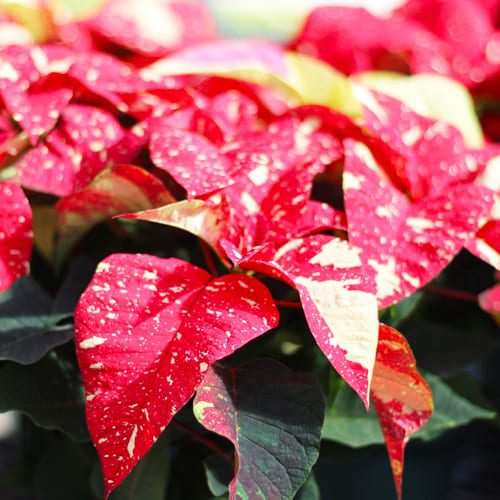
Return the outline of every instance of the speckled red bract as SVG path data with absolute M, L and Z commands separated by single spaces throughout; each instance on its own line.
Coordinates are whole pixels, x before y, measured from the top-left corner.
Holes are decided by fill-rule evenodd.
M 162 259 L 147 255 L 114 254 L 101 262 L 92 281 L 80 300 L 76 313 L 76 340 L 78 357 L 87 392 L 87 419 L 90 433 L 100 455 L 108 494 L 126 477 L 133 467 L 152 445 L 173 416 L 187 403 L 209 366 L 275 326 L 278 321 L 278 312 L 266 287 L 255 279 L 244 275 L 230 275 L 212 279 L 207 272 L 188 263 L 175 259 Z

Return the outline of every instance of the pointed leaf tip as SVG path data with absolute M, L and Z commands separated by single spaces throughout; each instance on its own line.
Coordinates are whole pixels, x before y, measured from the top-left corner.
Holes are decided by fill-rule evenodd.
M 404 460 L 404 449 L 411 435 L 420 429 L 429 419 L 433 411 L 432 393 L 427 383 L 417 370 L 414 356 L 406 339 L 396 330 L 381 323 L 379 333 L 379 342 L 371 389 L 371 396 L 384 436 L 399 500 L 402 494 L 402 483 Z

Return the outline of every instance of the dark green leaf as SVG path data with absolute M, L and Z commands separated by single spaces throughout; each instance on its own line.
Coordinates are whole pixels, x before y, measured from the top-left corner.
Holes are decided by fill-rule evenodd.
M 81 295 L 89 283 L 93 275 L 98 262 L 97 260 L 86 256 L 79 256 L 73 262 L 64 281 L 55 298 L 53 307 L 54 313 L 63 317 L 73 316 L 74 312 L 77 303 Z
M 57 321 L 61 320 L 61 315 L 53 313 L 52 301 L 49 295 L 30 277 L 23 277 L 15 282 L 8 290 L 0 294 L 0 359 L 15 361 L 22 364 L 31 364 L 41 359 L 49 350 L 66 342 L 73 337 L 73 329 L 71 325 L 64 325 L 56 326 Z
M 315 477 L 313 473 L 311 473 L 307 480 L 299 490 L 293 500 L 320 500 L 321 497 L 319 487 L 316 481 Z
M 75 363 L 61 358 L 56 352 L 52 352 L 37 363 L 26 366 L 8 362 L 0 369 L 0 412 L 11 410 L 18 410 L 29 416 L 38 426 L 50 429 L 57 429 L 63 431 L 77 439 L 84 440 L 88 439 L 84 410 L 84 394 L 79 372 Z
M 109 497 L 109 500 L 164 500 L 166 493 L 169 479 L 170 463 L 167 445 L 168 440 L 165 433 L 141 460 L 136 466 L 131 473 Z M 99 499 L 103 498 L 104 488 L 102 474 L 98 463 L 92 472 L 91 481 L 91 488 L 94 495 Z
M 324 410 L 323 395 L 316 379 L 306 374 L 296 374 L 280 363 L 268 360 L 256 360 L 235 368 L 218 364 L 209 370 L 196 395 L 194 406 L 194 412 L 198 420 L 207 428 L 227 438 L 234 444 L 238 457 L 236 474 L 229 486 L 230 498 L 272 498 L 291 499 L 306 480 L 317 458 Z
M 91 496 L 88 480 L 91 471 L 92 457 L 81 445 L 59 437 L 45 452 L 35 471 L 35 488 L 37 500 L 61 500 L 65 499 L 78 500 L 89 500 Z
M 482 320 L 462 318 L 463 324 L 459 326 L 445 321 L 439 321 L 422 317 L 404 324 L 401 328 L 408 340 L 421 367 L 439 375 L 446 376 L 458 373 L 474 361 L 480 359 L 500 346 L 500 338 L 495 338 L 488 333 L 489 323 L 493 326 L 493 321 L 481 312 Z M 464 308 L 461 306 L 456 309 Z
M 367 413 L 359 397 L 350 387 L 343 383 L 341 387 L 337 392 L 334 403 L 327 409 L 322 434 L 323 439 L 334 441 L 355 448 L 366 446 L 373 444 L 382 444 L 384 440 L 376 414 L 373 408 Z
M 203 461 L 208 487 L 211 493 L 216 496 L 220 496 L 228 492 L 228 486 L 234 475 L 234 467 L 232 454 L 222 454 L 220 455 L 212 455 L 208 457 Z
M 423 428 L 414 435 L 414 437 L 426 440 L 432 439 L 443 433 L 444 431 L 464 425 L 475 419 L 491 419 L 495 417 L 495 413 L 472 403 L 455 392 L 439 378 L 428 373 L 425 378 L 432 390 L 435 404 L 435 410 L 428 422 Z
M 399 328 L 399 325 L 416 310 L 423 296 L 422 292 L 417 292 L 398 302 L 389 308 L 383 311 L 383 317 L 382 322 L 387 324 L 394 328 Z

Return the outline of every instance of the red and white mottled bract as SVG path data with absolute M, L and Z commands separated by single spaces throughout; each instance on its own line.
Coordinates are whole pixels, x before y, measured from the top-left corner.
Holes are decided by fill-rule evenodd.
M 257 279 L 244 275 L 234 274 L 211 279 L 207 272 L 188 263 L 175 259 L 163 259 L 147 255 L 114 254 L 101 262 L 93 279 L 79 301 L 75 316 L 77 354 L 87 394 L 87 420 L 90 433 L 100 457 L 104 475 L 106 495 L 116 488 L 155 441 L 172 418 L 190 399 L 207 369 L 214 363 L 277 325 L 279 316 L 269 291 Z
M 66 85 L 54 85 L 49 82 L 39 82 L 40 74 L 33 61 L 29 47 L 10 46 L 0 50 L 0 97 L 13 120 L 18 123 L 27 132 L 32 144 L 36 144 L 40 136 L 51 129 L 55 124 L 61 112 L 65 107 L 73 95 L 72 90 Z
M 304 206 L 309 198 L 314 176 L 322 171 L 326 166 L 342 156 L 341 144 L 333 135 L 321 129 L 321 122 L 314 113 L 304 111 L 303 115 L 289 116 L 273 121 L 265 130 L 252 133 L 223 148 L 230 165 L 229 173 L 235 180 L 235 184 L 225 191 L 230 201 L 230 205 L 233 210 L 236 223 L 243 227 L 248 227 L 250 223 L 256 227 L 261 216 L 265 224 L 274 225 L 273 235 L 269 234 L 265 239 L 272 240 L 281 231 L 281 238 L 287 240 L 285 225 L 293 225 L 294 217 L 303 216 Z M 245 244 L 248 248 L 262 243 L 262 237 L 256 236 L 253 229 Z M 288 222 L 284 221 L 280 231 L 279 220 L 284 214 L 288 218 Z M 293 181 L 293 187 L 285 184 Z
M 273 260 L 297 288 L 307 321 L 312 334 L 326 357 L 342 377 L 360 396 L 368 407 L 368 397 L 377 345 L 378 321 L 377 304 L 375 294 L 374 274 L 364 264 L 360 256 L 362 252 L 345 241 L 326 235 L 314 235 L 309 237 L 292 240 L 278 250 Z
M 453 258 L 473 236 L 488 216 L 493 204 L 493 194 L 489 189 L 470 183 L 458 183 L 449 187 L 442 193 L 422 198 L 412 202 L 391 182 L 381 166 L 377 164 L 370 150 L 362 143 L 346 140 L 345 145 L 346 156 L 343 180 L 344 196 L 350 242 L 363 250 L 363 256 L 377 274 L 377 295 L 380 307 L 386 307 L 409 295 L 434 278 Z
M 405 189 L 414 200 L 429 196 L 437 196 L 444 192 L 448 187 L 474 178 L 481 167 L 473 152 L 468 152 L 461 133 L 451 125 L 421 116 L 396 99 L 364 88 L 360 98 L 364 104 L 364 123 L 404 158 L 406 164 L 397 166 L 387 165 L 394 171 L 388 171 Z
M 410 347 L 404 337 L 397 331 L 381 323 L 379 333 L 379 339 L 371 389 L 371 398 L 377 413 L 385 439 L 398 496 L 401 499 L 402 478 L 404 462 L 404 449 L 411 435 L 422 427 L 430 417 L 433 411 L 432 391 L 417 370 L 415 359 Z
M 291 45 L 293 49 L 328 62 L 345 73 L 353 73 L 370 70 L 386 70 L 404 73 L 435 73 L 451 77 L 470 87 L 480 88 L 492 95 L 498 95 L 498 59 L 496 55 L 496 45 L 498 37 L 494 16 L 489 13 L 484 3 L 476 0 L 411 0 L 395 11 L 386 19 L 371 14 L 364 9 L 335 6 L 327 6 L 314 9 L 308 17 L 301 31 Z
M 30 205 L 23 191 L 19 186 L 8 183 L 0 183 L 0 292 L 4 291 L 18 278 L 28 273 L 32 247 L 33 234 L 32 229 L 32 215 Z
M 312 334 L 322 351 L 333 366 L 349 385 L 359 394 L 366 406 L 368 406 L 368 397 L 377 345 L 378 325 L 378 313 L 373 270 L 362 261 L 362 252 L 345 241 L 338 238 L 320 234 L 292 240 L 277 250 L 271 245 L 264 246 L 240 258 L 238 265 L 242 268 L 264 273 L 285 281 L 297 288 L 306 318 Z M 227 242 L 224 247 L 227 252 Z

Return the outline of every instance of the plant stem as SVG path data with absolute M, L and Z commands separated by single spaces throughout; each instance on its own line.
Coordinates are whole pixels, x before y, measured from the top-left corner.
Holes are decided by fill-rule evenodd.
M 280 307 L 291 309 L 302 309 L 302 306 L 300 302 L 285 301 L 279 300 L 274 300 L 275 304 Z
M 206 446 L 216 453 L 224 456 L 226 455 L 226 451 L 220 447 L 212 440 L 208 437 L 191 427 L 177 420 L 173 420 L 172 424 L 176 426 L 183 431 L 188 434 L 194 439 L 198 441 Z
M 217 277 L 218 276 L 218 272 L 212 256 L 211 250 L 207 243 L 204 241 L 200 239 L 199 241 L 202 252 L 207 266 L 209 271 L 213 277 Z
M 429 285 L 424 288 L 424 291 L 431 294 L 448 298 L 458 300 L 474 303 L 477 303 L 478 300 L 476 295 L 472 293 L 460 290 L 450 288 L 442 287 L 437 287 Z
M 28 136 L 26 132 L 21 132 L 3 144 L 0 148 L 0 156 L 5 154 L 12 158 L 16 157 L 23 151 L 28 148 L 30 144 Z

